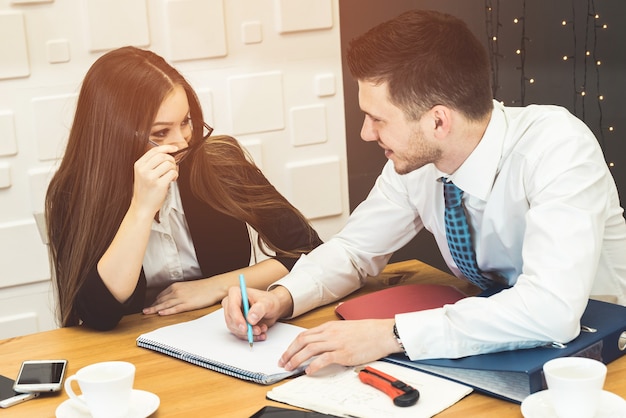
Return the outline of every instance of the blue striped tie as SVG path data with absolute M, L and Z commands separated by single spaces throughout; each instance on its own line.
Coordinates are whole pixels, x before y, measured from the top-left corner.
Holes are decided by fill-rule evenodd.
M 479 287 L 484 290 L 493 285 L 492 281 L 482 275 L 477 264 L 469 227 L 465 211 L 462 205 L 462 199 L 463 191 L 451 182 L 442 177 L 444 188 L 445 214 L 444 216 L 447 242 L 453 259 L 459 269 L 468 280 Z

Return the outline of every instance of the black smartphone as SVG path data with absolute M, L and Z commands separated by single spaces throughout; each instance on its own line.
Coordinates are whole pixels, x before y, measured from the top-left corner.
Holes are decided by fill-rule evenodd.
M 295 418 L 303 418 L 332 417 L 334 416 L 312 411 L 308 411 L 289 409 L 280 407 L 270 406 L 265 406 L 255 413 L 250 418 Z
M 64 376 L 67 363 L 67 360 L 29 360 L 23 362 L 13 388 L 15 391 L 24 393 L 43 392 L 56 392 L 60 391 Z
M 14 380 L 5 376 L 0 375 L 0 408 L 6 408 L 37 397 L 40 393 L 22 393 L 16 392 L 13 388 Z

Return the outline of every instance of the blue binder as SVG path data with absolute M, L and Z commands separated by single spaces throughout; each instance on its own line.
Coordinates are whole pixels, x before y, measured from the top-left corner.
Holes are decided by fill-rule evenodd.
M 626 307 L 618 305 L 590 299 L 581 320 L 581 333 L 577 338 L 561 347 L 554 345 L 529 349 L 509 351 L 477 355 L 458 359 L 437 359 L 412 361 L 402 354 L 397 354 L 384 358 L 383 360 L 409 367 L 459 382 L 473 387 L 478 391 L 510 401 L 520 403 L 530 394 L 546 389 L 542 368 L 545 362 L 556 357 L 579 356 L 594 358 L 607 364 L 626 353 Z

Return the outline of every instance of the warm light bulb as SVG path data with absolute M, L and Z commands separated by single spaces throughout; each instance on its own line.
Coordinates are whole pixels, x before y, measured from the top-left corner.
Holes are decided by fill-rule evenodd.
M 535 81 L 532 77 L 530 80 L 529 78 L 529 82 L 530 84 L 534 84 Z
M 603 29 L 607 29 L 608 27 L 608 25 L 607 24 L 603 24 L 602 27 Z
M 520 21 L 519 20 L 518 18 L 514 18 L 513 22 L 516 24 Z
M 562 22 L 562 26 L 566 26 L 567 25 L 567 21 L 563 20 Z
M 608 165 L 611 167 L 614 167 L 616 165 L 612 162 L 611 161 Z
M 590 51 L 586 51 L 585 55 L 588 56 L 590 56 Z
M 563 60 L 566 61 L 567 61 L 569 57 L 567 56 L 563 56 Z
M 614 127 L 613 126 L 609 126 L 608 129 L 611 133 L 612 132 L 614 131 Z
M 493 36 L 492 39 L 493 41 L 497 41 L 497 37 L 495 36 Z
M 521 54 L 521 50 L 519 49 L 517 49 L 516 52 L 516 54 L 520 55 Z
M 585 91 L 582 91 L 581 94 L 581 96 L 585 96 L 586 95 Z
M 599 60 L 597 60 L 596 63 L 596 65 L 600 66 L 601 65 L 601 61 Z
M 601 102 L 604 98 L 603 95 L 599 95 L 598 98 Z

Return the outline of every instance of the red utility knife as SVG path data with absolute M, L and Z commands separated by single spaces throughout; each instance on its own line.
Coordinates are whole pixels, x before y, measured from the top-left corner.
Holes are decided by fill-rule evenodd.
M 371 367 L 367 366 L 359 371 L 358 375 L 360 380 L 364 383 L 368 384 L 380 390 L 390 396 L 396 406 L 405 407 L 414 405 L 418 400 L 420 395 L 418 390 L 393 377 Z

